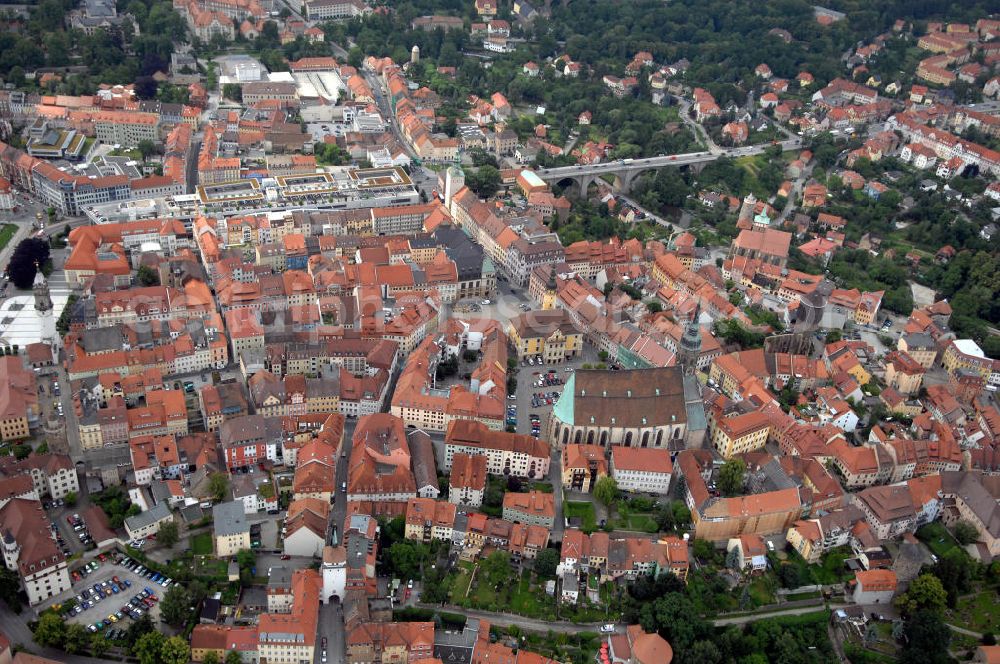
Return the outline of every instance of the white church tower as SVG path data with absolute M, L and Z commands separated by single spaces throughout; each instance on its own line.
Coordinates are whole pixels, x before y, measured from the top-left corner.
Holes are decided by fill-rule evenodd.
M 52 300 L 50 295 L 49 286 L 39 266 L 36 271 L 33 287 L 35 301 L 34 306 L 39 315 L 40 323 L 40 341 L 49 345 L 52 351 L 54 362 L 58 359 L 59 336 L 57 332 Z

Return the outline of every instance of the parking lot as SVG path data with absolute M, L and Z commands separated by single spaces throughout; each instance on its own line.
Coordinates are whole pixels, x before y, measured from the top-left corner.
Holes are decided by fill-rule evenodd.
M 55 504 L 49 504 L 50 514 L 53 523 L 57 528 L 56 534 L 58 543 L 63 553 L 67 555 L 71 552 L 84 551 L 92 542 L 86 524 L 79 518 L 79 507 L 68 508 L 63 505 Z
M 522 361 L 518 363 L 516 399 L 509 399 L 507 404 L 509 417 L 511 406 L 516 406 L 517 432 L 544 438 L 549 413 L 561 394 L 566 382 L 573 373 L 586 363 L 596 364 L 599 360 L 593 347 L 585 343 L 583 355 L 555 364 L 527 365 Z M 546 376 L 555 378 L 558 382 L 544 385 Z M 541 387 L 537 384 L 540 380 L 544 383 Z
M 318 142 L 323 142 L 326 136 L 337 137 L 343 137 L 348 130 L 348 126 L 340 122 L 326 122 L 322 123 L 308 123 L 305 130 Z
M 159 603 L 172 582 L 156 576 L 136 561 L 116 554 L 108 554 L 98 558 L 71 572 L 73 584 L 72 590 L 45 602 L 38 610 L 58 606 L 65 620 L 83 625 L 91 632 L 103 631 L 113 640 L 124 636 L 124 631 L 132 621 L 148 613 L 156 624 L 159 620 Z M 62 609 L 67 604 L 72 606 L 68 609 Z

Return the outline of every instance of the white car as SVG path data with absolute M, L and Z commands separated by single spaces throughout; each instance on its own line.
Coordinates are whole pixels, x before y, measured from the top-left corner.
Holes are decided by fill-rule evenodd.
M 615 625 L 611 624 L 605 624 L 600 627 L 600 632 L 608 634 L 615 632 Z
M 483 305 L 489 305 L 491 304 L 491 300 L 487 299 L 483 299 L 481 303 Z

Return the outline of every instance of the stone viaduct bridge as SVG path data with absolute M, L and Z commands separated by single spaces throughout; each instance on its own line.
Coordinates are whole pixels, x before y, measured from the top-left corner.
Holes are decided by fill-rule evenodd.
M 589 165 L 579 165 L 538 169 L 533 172 L 542 180 L 550 184 L 572 182 L 578 192 L 586 192 L 588 188 L 596 179 L 611 175 L 614 190 L 626 193 L 630 190 L 632 184 L 639 175 L 646 171 L 669 167 L 689 167 L 698 169 L 724 156 L 736 157 L 757 155 L 763 153 L 770 145 L 762 145 L 728 149 L 716 149 L 706 152 L 700 152 L 635 159 L 625 159 Z M 785 151 L 801 149 L 801 139 L 794 138 L 775 143 Z

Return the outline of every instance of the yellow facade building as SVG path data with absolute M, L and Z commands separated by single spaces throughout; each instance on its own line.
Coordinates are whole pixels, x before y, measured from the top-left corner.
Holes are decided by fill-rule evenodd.
M 512 319 L 508 328 L 508 335 L 519 359 L 541 356 L 545 364 L 557 363 L 581 354 L 583 345 L 583 333 L 575 325 L 567 312 L 562 309 L 549 309 L 547 310 L 526 312 Z
M 770 423 L 768 418 L 763 412 L 751 412 L 733 417 L 723 417 L 716 420 L 712 423 L 711 441 L 713 446 L 722 457 L 728 459 L 734 455 L 762 449 L 766 443 L 770 429 Z

